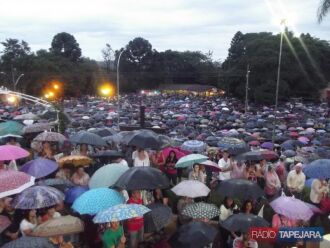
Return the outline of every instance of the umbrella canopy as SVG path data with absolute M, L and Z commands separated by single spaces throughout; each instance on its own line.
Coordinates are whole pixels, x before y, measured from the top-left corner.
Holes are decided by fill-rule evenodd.
M 186 156 L 185 156 L 179 159 L 175 166 L 177 168 L 184 168 L 189 167 L 196 163 L 200 163 L 205 161 L 209 158 L 208 157 L 200 154 L 191 154 Z
M 93 189 L 89 190 L 78 197 L 74 202 L 72 206 L 72 209 L 81 214 L 85 214 L 94 215 L 98 213 L 103 210 L 107 209 L 113 206 L 124 203 L 124 199 L 122 195 L 118 192 L 114 190 L 106 188 L 96 188 L 98 189 Z
M 23 134 L 23 129 L 24 125 L 18 122 L 14 121 L 8 121 L 0 123 L 0 137 L 8 136 L 13 135 L 19 135 L 19 136 Z
M 330 178 L 330 159 L 319 159 L 312 162 L 306 166 L 304 167 L 303 171 L 307 177 L 314 178 L 322 178 L 326 179 Z
M 146 213 L 150 211 L 150 209 L 140 204 L 119 204 L 102 211 L 100 211 L 92 220 L 96 223 L 106 223 L 114 221 L 120 221 L 138 217 L 141 217 Z
M 51 186 L 63 192 L 67 190 L 69 188 L 71 188 L 75 186 L 71 181 L 66 179 L 56 178 L 55 179 L 51 178 L 51 179 L 42 180 L 37 183 L 38 185 L 45 186 Z
M 30 187 L 34 184 L 35 178 L 25 173 L 13 170 L 0 170 L 0 198 L 1 198 L 12 195 L 17 194 Z
M 219 208 L 215 205 L 202 202 L 197 202 L 199 203 L 193 203 L 186 206 L 182 211 L 182 215 L 190 217 L 194 219 L 199 219 L 203 218 L 212 219 L 220 215 Z
M 1 247 L 4 248 L 35 248 L 39 247 L 46 248 L 55 248 L 58 246 L 53 245 L 49 239 L 48 238 L 34 237 L 29 237 L 25 236 L 27 237 L 22 237 L 8 243 Z
M 37 209 L 50 207 L 55 205 L 63 201 L 64 201 L 64 194 L 60 191 L 55 188 L 47 186 L 34 186 L 25 190 L 13 199 L 12 204 L 13 207 L 17 209 Z
M 225 180 L 219 183 L 216 188 L 216 193 L 217 193 L 224 196 L 228 196 L 232 198 L 236 198 L 245 200 L 246 199 L 257 199 L 263 196 L 264 194 L 263 190 L 259 187 L 257 183 L 249 181 L 250 180 L 240 179 L 228 179 L 230 180 Z
M 203 183 L 196 180 L 186 180 L 181 182 L 171 189 L 176 195 L 180 196 L 184 196 L 192 198 L 200 197 L 204 197 L 208 195 L 210 193 L 210 189 Z
M 65 202 L 69 204 L 71 204 L 81 195 L 87 191 L 88 191 L 88 188 L 86 187 L 78 186 L 68 189 L 65 193 Z
M 69 155 L 71 156 L 66 156 L 61 158 L 58 162 L 60 166 L 68 165 L 72 165 L 76 167 L 82 166 L 86 166 L 91 165 L 92 161 L 89 157 L 80 155 Z
M 12 145 L 4 145 L 0 146 L 0 161 L 4 161 L 8 160 L 9 161 L 24 158 L 28 156 L 29 156 L 29 152 L 20 147 Z
M 172 211 L 169 207 L 163 204 L 157 203 L 153 203 L 146 206 L 152 211 L 146 213 L 144 216 L 144 231 L 147 233 L 157 232 L 161 230 L 163 228 L 171 221 Z
M 153 149 L 158 149 L 160 148 L 162 144 L 157 134 L 152 131 L 148 130 L 139 130 L 139 131 L 132 135 L 128 141 L 128 145 L 135 146 L 144 149 L 148 148 Z
M 23 129 L 23 133 L 26 134 L 33 133 L 37 133 L 51 130 L 53 126 L 51 123 L 35 123 L 28 126 L 25 126 Z
M 41 133 L 34 138 L 34 141 L 45 142 L 63 142 L 67 140 L 67 138 L 63 135 L 59 133 L 53 132 L 44 132 L 42 133 Z
M 238 214 L 234 214 L 229 217 L 224 221 L 221 224 L 224 228 L 232 232 L 238 232 L 247 233 L 251 227 L 268 227 L 269 223 L 264 219 L 258 216 L 251 214 L 246 214 L 240 213 Z
M 39 237 L 49 237 L 61 235 L 65 235 L 79 233 L 84 231 L 84 224 L 79 218 L 71 216 L 72 215 L 65 215 L 67 216 L 63 216 L 56 218 L 51 219 L 39 225 L 33 230 L 32 235 Z
M 97 153 L 92 154 L 91 157 L 98 158 L 115 158 L 124 157 L 123 153 L 120 152 L 115 150 L 104 150 L 106 151 L 101 151 Z
M 58 169 L 58 164 L 55 162 L 51 160 L 41 158 L 37 158 L 39 159 L 32 160 L 26 163 L 21 167 L 20 171 L 24 172 L 36 178 L 41 178 L 46 176 L 52 173 Z
M 278 157 L 277 153 L 273 152 L 275 151 L 263 150 L 259 150 L 257 151 L 252 151 L 244 153 L 236 157 L 237 160 L 257 161 L 262 160 L 264 159 L 269 160 L 277 159 Z
M 205 151 L 206 147 L 206 144 L 204 142 L 196 140 L 187 140 L 189 141 L 185 141 L 181 146 L 181 149 L 186 151 L 193 152 L 197 152 L 201 153 Z
M 11 221 L 10 220 L 7 216 L 1 215 L 0 216 L 0 234 L 5 230 L 11 225 Z
M 134 167 L 129 169 L 125 172 L 124 172 L 115 184 L 116 187 L 128 190 L 148 190 L 161 189 L 169 187 L 169 181 L 165 174 L 159 170 L 155 168 L 151 167 Z
M 230 154 L 235 155 L 243 153 L 247 151 L 248 151 L 248 147 L 244 141 L 236 138 L 228 137 L 223 137 L 219 139 L 218 146 L 221 150 L 227 149 Z
M 163 153 L 165 158 L 167 158 L 168 157 L 170 152 L 173 151 L 175 152 L 177 160 L 178 159 L 179 159 L 187 155 L 188 155 L 188 153 L 183 151 L 180 149 L 178 148 L 168 147 L 164 149 L 163 148 Z
M 206 161 L 199 163 L 202 165 L 203 165 L 211 171 L 213 172 L 217 172 L 221 171 L 221 170 L 217 163 L 214 162 L 209 160 L 206 160 Z
M 14 120 L 38 120 L 39 118 L 38 116 L 30 112 L 25 114 L 19 115 L 14 117 Z
M 106 146 L 106 142 L 98 135 L 94 133 L 92 133 L 85 131 L 81 131 L 79 132 L 71 137 L 70 136 L 70 140 L 72 143 L 79 144 L 86 144 L 94 146 Z
M 276 213 L 283 215 L 291 219 L 300 220 L 309 220 L 313 215 L 314 214 L 313 210 L 310 205 L 300 200 L 293 197 L 284 196 L 280 196 L 271 202 L 270 204 Z
M 207 224 L 203 222 L 192 222 L 188 224 L 186 224 L 181 226 L 178 230 L 172 237 L 169 242 L 172 246 L 172 247 L 183 248 L 202 248 L 208 245 L 213 242 L 215 238 L 217 233 L 217 229 L 209 224 Z
M 90 189 L 95 188 L 100 188 L 104 187 L 104 188 L 113 186 L 118 180 L 129 168 L 129 167 L 124 165 L 118 164 L 110 164 L 102 167 L 97 170 L 90 179 L 89 184 Z

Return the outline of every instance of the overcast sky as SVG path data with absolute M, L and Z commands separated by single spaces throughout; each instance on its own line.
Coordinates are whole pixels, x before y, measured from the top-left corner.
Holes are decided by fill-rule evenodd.
M 307 32 L 322 39 L 330 40 L 330 14 L 320 26 L 317 22 L 316 11 L 320 0 L 181 0 L 50 0 L 0 0 L 0 41 L 9 38 L 23 39 L 29 43 L 33 51 L 49 48 L 53 36 L 59 32 L 67 32 L 73 34 L 82 48 L 83 55 L 94 59 L 101 60 L 101 50 L 107 42 L 115 49 L 125 46 L 132 39 L 139 36 L 149 40 L 155 50 L 161 51 L 169 49 L 182 51 L 187 50 L 213 51 L 213 59 L 225 60 L 232 36 L 239 30 L 244 33 L 265 31 L 274 32 L 279 32 L 279 19 L 283 16 L 289 19 L 291 27 L 296 33 Z

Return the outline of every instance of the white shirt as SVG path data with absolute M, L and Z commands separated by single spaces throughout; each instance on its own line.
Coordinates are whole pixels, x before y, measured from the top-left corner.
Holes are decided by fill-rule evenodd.
M 134 167 L 137 167 L 150 166 L 150 162 L 148 157 L 147 156 L 144 160 L 140 160 L 139 157 L 136 157 L 134 160 Z
M 304 173 L 302 172 L 301 171 L 298 175 L 296 171 L 297 170 L 292 170 L 288 173 L 287 180 L 287 186 L 290 188 L 292 188 L 298 192 L 300 192 L 303 190 L 305 183 L 306 177 Z
M 26 236 L 24 232 L 26 230 L 30 230 L 30 229 L 32 230 L 38 225 L 34 224 L 31 223 L 25 219 L 23 219 L 20 224 L 20 229 L 22 236 Z
M 238 237 L 234 239 L 233 244 L 233 248 L 243 247 L 240 244 L 242 243 L 243 239 L 242 237 Z M 258 248 L 258 243 L 254 240 L 249 240 L 248 243 L 248 248 Z
M 226 162 L 224 159 L 225 158 L 221 158 L 218 163 L 218 166 L 222 169 L 227 169 L 230 165 L 230 159 L 228 158 Z M 227 180 L 231 178 L 231 172 L 229 171 L 225 172 L 219 172 L 219 180 Z
M 322 185 L 321 187 L 321 181 L 317 179 L 314 179 L 311 187 L 310 198 L 310 199 L 312 202 L 317 204 L 321 201 L 323 194 L 327 194 L 329 192 L 328 185 Z
M 233 209 L 229 208 L 228 209 L 222 204 L 220 207 L 220 215 L 219 217 L 221 221 L 224 221 L 233 214 Z M 234 209 L 237 209 L 237 207 L 235 204 Z
M 117 163 L 124 166 L 127 166 L 128 168 L 128 164 L 126 160 L 124 159 L 123 159 L 119 162 Z

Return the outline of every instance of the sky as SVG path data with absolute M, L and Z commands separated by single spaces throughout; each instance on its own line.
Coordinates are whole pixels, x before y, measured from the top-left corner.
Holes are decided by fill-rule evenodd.
M 180 51 L 193 50 L 205 52 L 212 51 L 214 60 L 222 61 L 226 58 L 231 39 L 238 30 L 244 33 L 253 32 L 280 32 L 280 18 L 286 18 L 289 28 L 297 35 L 308 32 L 312 35 L 325 40 L 330 40 L 330 16 L 318 25 L 316 16 L 319 0 L 55 0 L 0 0 L 0 41 L 10 38 L 22 39 L 28 42 L 33 51 L 49 48 L 54 35 L 60 32 L 67 32 L 73 34 L 80 45 L 83 56 L 102 61 L 101 51 L 108 42 L 115 50 L 125 46 L 128 42 L 136 37 L 142 37 L 149 40 L 155 50 L 162 51 L 170 49 Z

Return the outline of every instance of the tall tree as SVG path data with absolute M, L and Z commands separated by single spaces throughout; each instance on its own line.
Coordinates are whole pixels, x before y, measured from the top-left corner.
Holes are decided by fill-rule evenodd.
M 61 55 L 67 58 L 68 58 L 74 62 L 78 61 L 82 54 L 79 45 L 74 36 L 68 33 L 64 32 L 55 35 L 52 41 L 50 51 L 54 53 L 54 54 Z
M 111 71 L 114 60 L 114 51 L 111 46 L 111 45 L 107 43 L 105 48 L 100 52 L 102 52 L 102 56 L 104 61 L 107 72 L 109 72 Z
M 318 15 L 318 22 L 321 23 L 324 18 L 328 13 L 330 9 L 330 0 L 321 0 L 320 3 L 318 10 L 317 17 Z

